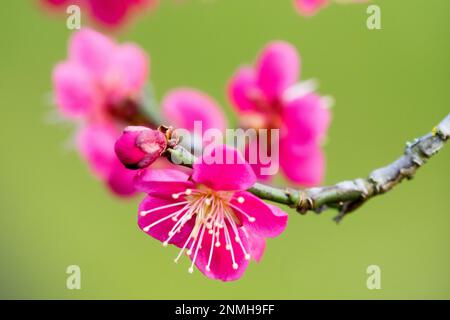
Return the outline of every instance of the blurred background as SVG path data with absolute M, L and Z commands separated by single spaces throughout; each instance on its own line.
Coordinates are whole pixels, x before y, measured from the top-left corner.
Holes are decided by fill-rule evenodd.
M 421 170 L 413 181 L 404 183 L 392 192 L 375 199 L 337 225 L 331 219 L 335 212 L 301 216 L 292 211 L 286 232 L 276 239 L 270 240 L 262 263 L 252 263 L 241 281 L 226 283 L 210 280 L 197 271 L 189 275 L 187 258 L 177 265 L 172 262 L 178 251 L 174 247 L 163 248 L 160 243 L 139 230 L 136 223 L 138 198 L 126 201 L 114 198 L 104 186 L 92 177 L 87 166 L 69 146 L 74 127 L 54 121 L 54 107 L 50 102 L 52 68 L 57 61 L 65 59 L 67 41 L 71 31 L 66 28 L 65 15 L 58 17 L 47 14 L 33 1 L 7 1 L 0 12 L 0 117 L 1 121 L 0 194 L 0 298 L 53 299 L 227 299 L 387 299 L 450 298 L 450 178 L 450 145 Z M 119 39 L 136 42 L 151 55 L 151 78 L 158 100 L 170 89 L 180 85 L 196 87 L 215 97 L 232 118 L 225 92 L 226 82 L 240 64 L 252 61 L 267 42 L 277 39 L 287 40 L 297 46 L 302 58 L 302 79 L 315 78 L 320 81 L 320 93 L 334 96 L 333 121 L 325 149 L 328 161 L 326 184 L 366 175 L 373 169 L 391 162 L 402 153 L 406 141 L 429 131 L 450 111 L 450 2 L 442 0 L 376 0 L 382 11 L 382 30 L 369 31 L 366 26 L 366 5 L 333 5 L 312 18 L 301 17 L 294 10 L 290 0 L 191 0 L 179 5 L 167 0 L 153 13 L 143 15 L 118 35 Z M 81 290 L 67 290 L 66 285 L 66 267 L 73 264 L 81 266 Z M 381 290 L 368 290 L 366 269 L 370 264 L 381 267 Z

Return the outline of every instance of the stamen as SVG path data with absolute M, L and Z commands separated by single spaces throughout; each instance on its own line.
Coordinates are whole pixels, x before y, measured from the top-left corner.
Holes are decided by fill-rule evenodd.
M 140 214 L 142 216 L 144 216 L 148 214 L 149 213 L 173 207 L 181 205 L 186 204 L 189 202 L 187 201 L 181 201 L 183 202 L 179 202 L 172 204 L 166 205 L 155 208 L 145 211 L 141 211 Z
M 245 198 L 241 196 L 240 195 L 237 199 L 237 201 L 241 204 L 245 202 Z
M 242 214 L 250 221 L 248 222 L 255 222 L 256 220 L 255 218 L 251 216 L 247 213 L 238 207 L 230 203 L 229 202 L 229 206 L 240 212 Z
M 205 227 L 203 226 L 201 231 L 200 233 L 200 237 L 198 241 L 197 240 L 197 245 L 193 259 L 192 258 L 192 263 L 189 269 L 189 272 L 192 273 L 193 271 L 193 267 L 195 263 L 198 253 L 199 249 L 200 249 L 204 234 L 205 230 Z
M 185 192 L 186 195 L 191 195 L 192 194 L 192 190 L 190 189 L 186 189 Z
M 186 210 L 187 206 L 186 206 L 181 209 L 173 213 L 158 220 L 143 228 L 144 231 L 147 232 L 154 226 L 164 221 L 169 219 L 170 218 L 175 217 L 179 214 L 185 210 Z

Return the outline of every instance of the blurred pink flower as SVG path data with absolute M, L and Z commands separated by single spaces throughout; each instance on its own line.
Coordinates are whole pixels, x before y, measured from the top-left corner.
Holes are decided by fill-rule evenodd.
M 294 5 L 297 10 L 301 15 L 306 16 L 310 16 L 314 15 L 320 11 L 322 9 L 329 5 L 333 0 L 294 0 Z M 354 3 L 364 3 L 370 1 L 368 0 L 334 0 L 334 2 L 343 4 Z
M 319 143 L 326 133 L 330 120 L 330 113 L 327 107 L 326 101 L 306 85 L 298 84 L 300 67 L 299 57 L 295 48 L 287 42 L 274 42 L 267 45 L 261 53 L 254 67 L 243 66 L 238 70 L 229 83 L 228 92 L 231 101 L 240 115 L 241 123 L 244 128 L 267 129 L 280 129 L 279 155 L 280 166 L 287 178 L 296 183 L 304 185 L 316 185 L 322 180 L 324 172 L 324 157 Z M 255 169 L 262 165 L 255 164 Z
M 132 178 L 135 173 L 124 168 L 114 153 L 114 144 L 121 131 L 128 123 L 134 112 L 147 77 L 148 69 L 148 57 L 140 48 L 133 44 L 126 44 L 118 45 L 110 39 L 95 31 L 88 29 L 83 29 L 74 33 L 69 44 L 69 55 L 67 60 L 56 65 L 53 71 L 53 82 L 56 102 L 62 115 L 67 118 L 81 122 L 82 128 L 78 134 L 78 146 L 81 153 L 90 164 L 95 174 L 107 183 L 111 190 L 120 195 L 129 195 L 133 194 Z
M 226 128 L 227 122 L 225 117 L 220 107 L 216 101 L 203 92 L 190 88 L 177 88 L 167 93 L 162 102 L 162 112 L 166 119 L 170 119 L 170 124 L 177 128 L 182 128 L 190 131 L 194 131 L 194 121 L 201 121 L 203 130 L 214 128 L 224 132 Z
M 70 5 L 79 5 L 83 11 L 87 11 L 92 20 L 104 27 L 111 28 L 119 27 L 126 23 L 132 16 L 148 8 L 155 8 L 158 4 L 159 0 L 40 0 L 48 7 L 59 10 L 65 10 Z
M 258 261 L 264 252 L 266 237 L 275 237 L 284 231 L 288 219 L 287 214 L 276 207 L 265 203 L 245 190 L 251 187 L 255 182 L 256 178 L 253 171 L 236 150 L 221 145 L 215 147 L 210 154 L 206 154 L 195 162 L 191 176 L 176 170 L 153 170 L 139 173 L 137 187 L 148 194 L 139 207 L 138 225 L 143 231 L 162 242 L 164 246 L 172 243 L 181 249 L 175 261 L 176 263 L 185 251 L 192 261 L 189 272 L 193 272 L 194 265 L 204 274 L 210 278 L 225 281 L 237 280 L 242 276 L 251 258 Z M 221 164 L 205 161 L 205 157 L 221 155 L 222 159 L 236 159 L 234 163 L 225 163 Z

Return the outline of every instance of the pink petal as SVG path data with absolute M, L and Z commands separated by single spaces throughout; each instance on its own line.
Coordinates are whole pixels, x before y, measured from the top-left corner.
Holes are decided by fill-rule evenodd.
M 235 198 L 243 197 L 244 202 L 240 203 L 236 200 L 231 200 L 232 208 L 248 232 L 249 234 L 254 233 L 259 236 L 264 237 L 275 237 L 282 233 L 286 227 L 288 218 L 288 214 L 275 206 L 269 205 L 250 193 L 245 191 L 235 193 Z M 251 218 L 255 220 L 252 222 Z
M 183 200 L 164 199 L 151 196 L 147 196 L 141 203 L 139 207 L 138 222 L 139 227 L 145 232 L 156 239 L 162 242 L 168 240 L 169 234 L 176 222 L 166 217 L 182 209 L 184 205 L 176 206 L 171 206 L 176 203 Z M 183 246 L 191 232 L 195 221 L 195 217 L 189 220 L 181 229 L 181 232 L 174 235 L 168 243 L 176 245 L 180 247 Z M 166 206 L 170 206 L 165 208 L 161 209 L 142 215 L 141 212 L 159 208 Z M 144 228 L 164 218 L 160 223 L 155 224 L 154 226 L 147 230 Z
M 203 157 L 197 159 L 193 166 L 193 170 L 192 179 L 196 182 L 203 184 L 215 190 L 231 191 L 232 190 L 245 190 L 251 187 L 256 181 L 256 177 L 252 169 L 249 164 L 247 164 L 242 156 L 236 149 L 224 145 L 220 145 L 214 147 L 209 154 L 204 154 Z
M 105 124 L 96 124 L 94 125 L 89 125 L 83 128 L 78 134 L 77 139 L 77 143 L 79 151 L 83 157 L 90 165 L 93 171 L 101 178 L 107 179 L 111 170 L 112 165 L 116 158 L 114 151 L 114 144 L 116 139 L 119 134 L 113 127 Z
M 194 89 L 186 88 L 179 88 L 168 93 L 163 100 L 162 105 L 162 111 L 169 123 L 177 128 L 182 128 L 192 132 L 194 129 L 194 121 L 201 121 L 203 130 L 207 130 L 213 128 L 224 131 L 226 127 L 226 121 L 224 115 L 216 101 L 207 95 Z
M 88 28 L 84 28 L 74 33 L 70 42 L 69 49 L 69 60 L 76 62 L 82 65 L 90 72 L 94 75 L 99 78 L 103 76 L 110 66 L 111 58 L 116 50 L 116 46 L 112 40 L 98 32 Z
M 115 159 L 113 162 L 107 179 L 107 183 L 111 191 L 113 191 L 116 195 L 123 196 L 131 196 L 135 194 L 136 190 L 134 186 L 134 178 L 137 172 L 133 170 L 126 169 L 118 159 Z
M 327 6 L 329 2 L 329 0 L 294 0 L 294 5 L 300 14 L 306 16 L 310 16 L 315 14 L 320 10 Z
M 210 270 L 207 270 L 212 243 L 212 235 L 205 232 L 201 243 L 201 247 L 195 260 L 195 264 L 200 271 L 209 278 L 222 280 L 223 281 L 233 281 L 242 277 L 248 265 L 249 261 L 245 259 L 245 255 L 241 247 L 234 239 L 236 237 L 235 233 L 231 231 L 232 246 L 234 255 L 234 261 L 237 265 L 237 269 L 233 269 L 233 260 L 231 255 L 231 251 L 226 250 L 226 241 L 224 232 L 222 231 L 219 236 L 220 247 L 214 247 L 210 265 Z M 238 234 L 246 251 L 250 252 L 249 246 L 247 238 L 241 228 L 238 229 Z M 226 226 L 231 230 L 231 225 Z M 193 258 L 193 254 L 190 255 L 191 259 Z
M 251 256 L 256 262 L 260 262 L 264 253 L 266 246 L 266 241 L 264 237 L 257 236 L 255 233 L 249 232 L 245 232 L 249 243 L 249 248 Z M 242 226 L 243 230 L 246 228 Z
M 148 73 L 149 58 L 143 50 L 134 44 L 123 44 L 116 49 L 111 59 L 111 66 L 107 71 L 102 81 L 107 90 L 116 95 L 116 98 L 121 98 L 133 94 L 139 93 L 142 89 L 147 79 Z
M 189 175 L 181 171 L 172 169 L 146 169 L 138 172 L 135 179 L 135 186 L 137 190 L 145 192 L 150 195 L 172 199 L 172 194 L 182 192 L 188 188 L 192 188 L 193 186 L 192 182 L 188 181 Z
M 264 154 L 266 157 L 268 153 L 265 147 L 256 140 L 252 140 L 246 145 L 245 154 L 245 159 L 250 165 L 256 176 L 258 181 L 269 182 L 274 178 L 274 175 L 264 174 L 262 172 L 268 172 L 270 167 L 275 168 L 280 165 L 275 162 L 277 161 L 276 157 L 270 157 L 271 162 L 267 164 L 263 164 L 259 155 Z M 255 152 L 257 153 L 256 157 L 255 155 L 251 156 L 250 153 L 254 153 Z M 279 170 L 275 173 L 277 174 Z M 264 148 L 265 149 L 259 149 Z
M 302 147 L 298 146 L 290 146 L 287 144 L 283 144 L 280 150 L 280 164 L 283 171 L 287 178 L 293 182 L 305 186 L 315 186 L 320 184 L 323 180 L 325 168 L 325 161 L 323 153 L 320 146 L 314 145 L 306 146 Z
M 95 106 L 98 100 L 98 98 L 93 81 L 89 73 L 86 72 L 85 69 L 73 63 L 65 62 L 57 65 L 53 71 L 53 84 L 55 92 L 55 100 L 61 111 L 64 115 L 71 118 L 76 117 L 82 117 L 87 115 Z
M 95 19 L 104 24 L 111 27 L 120 25 L 124 20 L 128 12 L 130 4 L 128 0 L 87 0 L 90 7 L 91 13 Z
M 239 69 L 230 81 L 228 85 L 228 95 L 232 105 L 236 107 L 238 111 L 253 111 L 257 109 L 253 95 L 259 90 L 256 79 L 255 73 L 253 69 L 249 67 L 244 67 Z
M 283 112 L 283 121 L 284 127 L 283 138 L 289 138 L 291 143 L 300 144 L 318 143 L 325 135 L 331 122 L 331 115 L 329 109 L 324 104 L 321 97 L 316 94 L 312 93 L 302 97 L 286 103 Z
M 257 63 L 257 71 L 258 85 L 265 93 L 268 99 L 274 99 L 281 96 L 286 89 L 297 82 L 299 78 L 300 63 L 298 54 L 296 48 L 287 42 L 277 41 L 279 42 L 272 42 L 264 48 Z

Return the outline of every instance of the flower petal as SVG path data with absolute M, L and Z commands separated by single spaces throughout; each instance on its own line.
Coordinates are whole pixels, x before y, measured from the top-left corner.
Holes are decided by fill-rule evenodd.
M 163 198 L 172 199 L 172 194 L 182 192 L 189 188 L 193 187 L 192 182 L 188 181 L 189 175 L 179 170 L 173 169 L 148 169 L 146 170 L 142 170 L 137 173 L 135 180 L 135 186 L 137 190 L 145 192 L 150 195 L 157 196 Z
M 94 18 L 105 25 L 113 27 L 121 24 L 124 20 L 128 12 L 129 8 L 129 1 L 125 0 L 88 0 L 91 12 Z
M 77 137 L 77 144 L 79 151 L 83 157 L 90 165 L 93 171 L 100 177 L 104 179 L 107 179 L 113 163 L 116 158 L 114 151 L 114 145 L 116 138 L 119 134 L 113 127 L 105 124 L 97 124 L 93 125 L 89 125 L 80 130 Z
M 196 182 L 203 184 L 215 190 L 229 191 L 236 190 L 245 190 L 251 187 L 256 181 L 256 176 L 249 164 L 247 164 L 241 154 L 235 149 L 222 144 L 214 147 L 209 154 L 205 154 L 196 160 L 193 166 L 193 170 L 192 179 Z
M 102 77 L 110 66 L 111 58 L 116 49 L 116 46 L 112 40 L 98 32 L 88 28 L 84 28 L 74 33 L 71 39 L 69 47 L 69 60 L 76 62 L 82 65 L 90 72 L 97 77 Z
M 209 278 L 225 281 L 233 281 L 242 277 L 248 265 L 249 261 L 245 259 L 245 255 L 240 245 L 234 239 L 236 235 L 228 224 L 227 225 L 230 231 L 231 244 L 233 249 L 234 261 L 232 260 L 231 250 L 226 250 L 226 240 L 224 231 L 220 232 L 219 237 L 220 246 L 215 248 L 214 244 L 217 240 L 217 235 L 213 240 L 212 235 L 205 231 L 201 244 L 201 247 L 195 260 L 195 264 L 200 271 Z M 247 238 L 241 228 L 238 228 L 238 234 L 244 248 L 248 252 L 250 252 L 249 246 Z M 211 251 L 211 247 L 213 244 L 213 251 L 209 265 L 209 269 L 207 268 Z M 237 269 L 233 268 L 233 263 L 237 264 Z M 191 253 L 191 260 L 194 255 Z
M 283 112 L 283 121 L 284 127 L 283 138 L 288 139 L 290 144 L 301 145 L 313 143 L 319 143 L 326 133 L 330 124 L 331 116 L 329 109 L 328 109 L 320 96 L 314 93 L 310 93 L 300 98 L 298 98 L 286 103 Z
M 138 222 L 139 227 L 145 232 L 156 239 L 162 242 L 169 240 L 169 233 L 173 228 L 177 222 L 173 220 L 170 215 L 179 211 L 185 206 L 181 205 L 176 206 L 176 202 L 181 202 L 182 200 L 175 201 L 151 196 L 147 196 L 141 203 L 139 207 Z M 182 247 L 190 234 L 194 224 L 195 218 L 191 218 L 181 229 L 179 233 L 175 233 L 174 235 L 168 243 Z M 155 210 L 146 214 L 142 214 L 142 213 L 150 210 Z M 153 224 L 155 224 L 149 228 L 148 227 Z
M 127 196 L 131 196 L 135 194 L 136 190 L 134 186 L 134 178 L 137 172 L 133 170 L 126 169 L 120 161 L 116 158 L 113 162 L 108 176 L 107 183 L 111 191 L 112 191 L 117 195 L 126 197 Z
M 232 105 L 236 107 L 237 111 L 253 111 L 257 110 L 257 106 L 255 104 L 255 100 L 252 94 L 257 93 L 259 89 L 257 83 L 255 73 L 253 69 L 249 67 L 241 67 L 236 73 L 230 81 L 228 85 L 228 95 Z
M 148 74 L 149 59 L 145 52 L 139 47 L 133 44 L 123 44 L 116 49 L 111 59 L 111 65 L 108 69 L 103 79 L 104 84 L 107 89 L 116 95 L 116 98 L 120 98 L 139 93 L 145 84 Z
M 245 227 L 242 227 L 243 230 L 247 237 L 249 244 L 249 249 L 251 256 L 256 262 L 260 262 L 264 253 L 266 246 L 266 241 L 264 237 L 257 236 L 255 233 L 249 232 L 245 230 Z
M 269 205 L 250 193 L 245 191 L 235 193 L 235 199 L 231 201 L 232 208 L 248 232 L 250 234 L 254 233 L 259 236 L 264 237 L 275 237 L 282 233 L 286 227 L 288 218 L 288 214 L 275 206 Z M 241 204 L 237 199 L 241 196 L 245 201 Z M 254 218 L 253 223 L 250 218 Z
M 297 82 L 299 78 L 300 63 L 298 54 L 296 48 L 287 42 L 278 41 L 271 43 L 264 48 L 257 63 L 257 73 L 258 85 L 264 92 L 269 99 L 273 99 L 281 96 L 284 91 L 290 86 Z
M 290 146 L 287 144 L 282 144 L 280 151 L 280 165 L 282 170 L 288 179 L 298 184 L 305 186 L 315 186 L 320 184 L 323 180 L 325 168 L 325 159 L 320 146 L 314 144 L 302 147 L 298 146 Z
M 180 88 L 171 91 L 164 97 L 162 104 L 162 111 L 164 115 L 170 122 L 170 124 L 178 128 L 182 128 L 192 132 L 194 129 L 194 121 L 201 121 L 202 126 L 202 130 L 217 129 L 223 132 L 226 127 L 226 121 L 224 115 L 216 101 L 207 95 L 194 89 L 186 88 Z
M 70 118 L 86 116 L 95 106 L 98 100 L 98 98 L 93 81 L 89 73 L 82 67 L 73 63 L 66 62 L 58 64 L 54 69 L 52 77 L 55 90 L 55 101 L 63 114 Z
M 327 6 L 329 4 L 329 0 L 294 0 L 294 5 L 297 10 L 301 15 L 306 16 L 310 16 L 314 15 L 320 10 Z

